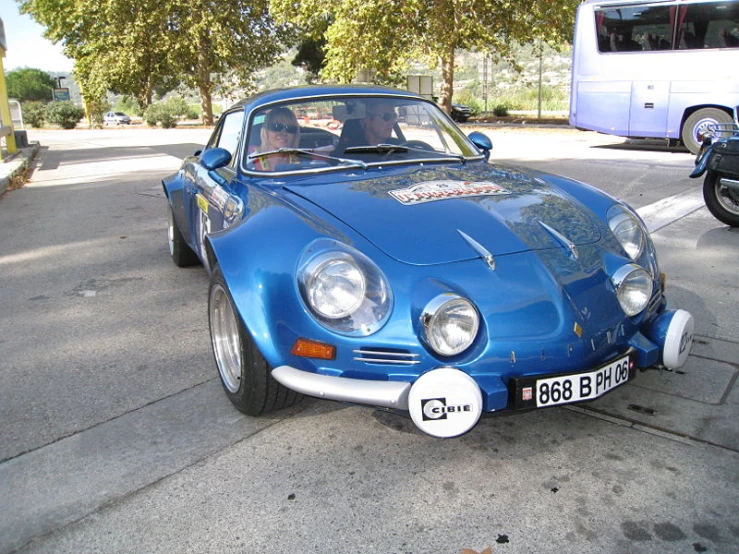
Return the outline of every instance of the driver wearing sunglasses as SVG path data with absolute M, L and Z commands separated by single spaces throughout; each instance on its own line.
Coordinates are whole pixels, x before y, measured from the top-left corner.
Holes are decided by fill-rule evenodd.
M 392 138 L 392 133 L 396 123 L 397 117 L 392 103 L 384 100 L 380 100 L 370 103 L 366 107 L 366 115 L 362 122 L 366 142 L 371 145 L 393 143 L 398 141 Z
M 285 148 L 298 148 L 300 140 L 300 128 L 296 118 L 292 111 L 285 107 L 278 107 L 271 110 L 267 115 L 260 131 L 260 137 L 261 143 L 254 152 L 269 152 Z M 254 165 L 257 170 L 264 171 L 272 171 L 278 165 L 296 163 L 294 155 L 285 154 L 254 158 Z

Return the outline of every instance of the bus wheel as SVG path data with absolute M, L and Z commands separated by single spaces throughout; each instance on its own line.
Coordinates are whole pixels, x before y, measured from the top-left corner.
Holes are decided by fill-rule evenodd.
M 692 154 L 696 155 L 701 147 L 703 133 L 708 130 L 708 126 L 716 124 L 732 124 L 732 118 L 730 114 L 720 109 L 714 108 L 703 108 L 690 115 L 684 122 L 681 133 L 681 138 L 684 145 Z

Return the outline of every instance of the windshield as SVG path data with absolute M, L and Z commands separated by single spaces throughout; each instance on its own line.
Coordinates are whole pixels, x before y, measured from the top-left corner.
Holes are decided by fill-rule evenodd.
M 468 158 L 478 158 L 482 155 L 435 103 L 419 99 L 390 96 L 329 96 L 320 98 L 302 99 L 273 105 L 253 112 L 247 127 L 246 153 L 244 157 L 246 170 L 264 172 L 291 172 L 326 169 L 350 165 L 364 167 L 375 164 L 388 164 L 439 161 L 462 161 Z

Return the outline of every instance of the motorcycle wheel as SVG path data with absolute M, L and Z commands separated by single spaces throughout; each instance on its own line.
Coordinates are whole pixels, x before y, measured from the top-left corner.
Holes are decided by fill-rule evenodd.
M 724 223 L 732 227 L 739 227 L 739 197 L 734 193 L 732 194 L 727 187 L 721 185 L 718 173 L 710 171 L 707 175 L 704 182 L 703 191 L 704 200 L 708 209 L 715 218 Z

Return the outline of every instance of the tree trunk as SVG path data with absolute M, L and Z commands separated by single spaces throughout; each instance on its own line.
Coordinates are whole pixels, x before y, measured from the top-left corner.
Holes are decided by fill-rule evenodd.
M 204 125 L 213 125 L 214 121 L 213 117 L 212 102 L 212 83 L 210 77 L 210 66 L 202 49 L 199 57 L 197 70 L 198 76 L 198 88 L 200 93 L 201 105 L 201 119 Z
M 441 97 L 440 99 L 442 108 L 448 113 L 451 114 L 453 93 L 454 71 L 454 48 L 452 45 L 442 57 L 441 62 L 442 77 L 441 90 Z
M 201 86 L 200 88 L 201 110 L 201 118 L 204 125 L 213 125 L 214 122 L 212 106 L 212 100 L 210 91 L 210 87 L 205 88 Z

